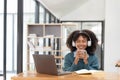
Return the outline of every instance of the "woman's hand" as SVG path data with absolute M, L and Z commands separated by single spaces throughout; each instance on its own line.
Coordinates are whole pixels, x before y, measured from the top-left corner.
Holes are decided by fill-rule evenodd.
M 74 62 L 76 65 L 78 63 L 79 59 L 84 59 L 84 54 L 82 50 L 78 50 L 77 49 L 76 54 Z
M 79 59 L 83 59 L 84 63 L 87 64 L 88 64 L 88 57 L 89 57 L 86 51 L 84 50 L 77 50 L 76 52 L 76 56 L 74 62 L 76 65 L 78 63 Z
M 77 65 L 79 60 L 79 56 L 77 54 L 74 61 L 75 66 L 76 65 Z
M 74 63 L 75 64 L 77 65 L 80 58 L 80 53 L 77 49 L 75 58 Z
M 85 64 L 88 64 L 88 60 L 89 56 L 85 50 L 83 60 Z

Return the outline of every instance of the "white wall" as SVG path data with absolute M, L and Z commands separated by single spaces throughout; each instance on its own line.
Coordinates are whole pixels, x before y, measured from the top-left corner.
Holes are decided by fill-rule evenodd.
M 88 0 L 87 2 L 83 4 L 79 7 L 73 11 L 72 11 L 68 14 L 67 15 L 60 18 L 60 20 L 104 20 L 105 14 L 104 16 L 105 10 L 104 6 L 105 8 L 104 3 L 105 0 Z M 72 8 L 72 5 L 71 6 Z
M 116 61 L 120 59 L 120 0 L 106 0 L 105 5 L 106 5 L 105 8 L 105 54 L 104 67 L 105 71 L 110 72 L 116 72 L 118 70 L 115 66 Z

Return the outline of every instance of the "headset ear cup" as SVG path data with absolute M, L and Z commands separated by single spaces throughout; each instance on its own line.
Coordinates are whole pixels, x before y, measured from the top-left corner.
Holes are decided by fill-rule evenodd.
M 72 46 L 75 47 L 75 43 L 76 42 L 72 41 Z
M 91 46 L 91 41 L 88 41 L 88 46 Z

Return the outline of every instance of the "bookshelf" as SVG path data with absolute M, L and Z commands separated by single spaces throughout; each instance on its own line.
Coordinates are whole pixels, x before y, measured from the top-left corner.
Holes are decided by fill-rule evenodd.
M 68 35 L 71 32 L 69 31 L 73 32 L 71 31 L 75 29 L 79 29 L 78 28 L 76 24 L 71 24 L 55 23 L 54 24 L 52 23 L 50 24 L 28 24 L 27 29 L 27 45 L 28 43 L 27 50 L 27 69 L 29 72 L 30 68 L 30 64 L 33 64 L 33 61 L 31 61 L 32 59 L 32 54 L 41 54 L 50 55 L 54 55 L 55 57 L 56 64 L 58 69 L 62 69 L 63 62 L 65 54 L 68 53 L 69 50 L 68 49 L 66 46 L 65 41 L 66 43 L 66 39 Z M 72 28 L 72 30 L 70 30 L 68 29 Z

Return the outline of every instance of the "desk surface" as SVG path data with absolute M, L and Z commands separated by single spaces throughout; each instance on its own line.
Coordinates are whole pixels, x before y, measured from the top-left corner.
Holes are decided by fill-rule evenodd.
M 11 80 L 120 80 L 120 74 L 116 73 L 111 73 L 99 72 L 87 75 L 79 75 L 74 73 L 66 75 L 58 76 L 49 75 L 45 74 L 41 74 L 34 72 L 23 72 L 25 73 L 21 73 L 15 76 L 11 77 Z

